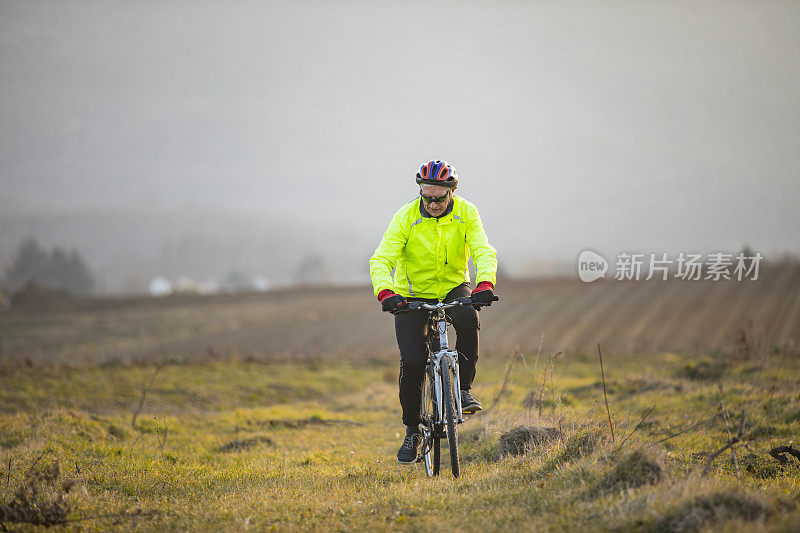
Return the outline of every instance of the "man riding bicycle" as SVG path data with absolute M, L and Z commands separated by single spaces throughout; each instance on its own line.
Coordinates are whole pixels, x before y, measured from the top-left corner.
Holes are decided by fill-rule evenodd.
M 426 336 L 427 316 L 423 313 L 400 313 L 407 305 L 408 301 L 447 302 L 470 294 L 470 278 L 467 263 L 471 255 L 475 266 L 477 286 L 471 292 L 474 301 L 489 306 L 493 300 L 497 266 L 496 251 L 489 243 L 476 206 L 455 194 L 458 178 L 454 168 L 445 161 L 435 160 L 423 165 L 415 176 L 420 188 L 420 197 L 410 201 L 395 213 L 378 247 L 370 260 L 370 274 L 375 294 L 381 303 L 383 311 L 394 313 L 396 337 L 401 355 L 399 396 L 407 434 L 397 456 L 399 464 L 412 464 L 416 461 L 422 438 L 419 426 L 423 376 L 427 361 Z M 461 402 L 463 413 L 470 414 L 482 410 L 482 406 L 470 392 L 478 356 L 479 313 L 471 306 L 459 306 L 446 310 L 457 334 L 456 350 L 459 355 Z

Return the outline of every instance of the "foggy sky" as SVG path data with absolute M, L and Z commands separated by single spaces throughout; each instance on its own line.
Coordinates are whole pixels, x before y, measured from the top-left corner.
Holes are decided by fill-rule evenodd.
M 0 208 L 7 213 L 111 208 L 204 206 L 254 211 L 313 226 L 343 228 L 376 244 L 394 211 L 418 192 L 413 177 L 420 164 L 435 157 L 450 160 L 460 173 L 459 193 L 478 205 L 491 241 L 519 270 L 530 257 L 569 262 L 585 247 L 608 252 L 736 251 L 745 243 L 762 252 L 800 252 L 800 5 L 796 2 L 328 2 L 221 2 L 11 1 L 0 1 Z

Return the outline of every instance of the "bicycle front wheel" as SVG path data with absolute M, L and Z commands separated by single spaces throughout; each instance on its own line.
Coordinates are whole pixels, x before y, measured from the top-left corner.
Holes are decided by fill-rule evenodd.
M 423 448 L 423 464 L 427 477 L 439 476 L 439 440 L 436 434 L 434 419 L 435 419 L 435 407 L 433 382 L 431 378 L 433 371 L 430 365 L 426 369 L 422 389 L 422 397 L 420 418 L 422 422 L 424 439 Z
M 423 447 L 423 465 L 427 476 L 432 478 L 435 474 L 434 473 L 433 459 L 431 450 L 433 443 L 433 438 L 431 434 L 425 430 L 423 430 L 424 440 Z
M 441 439 L 435 436 L 433 442 L 433 461 L 432 466 L 433 470 L 433 476 L 438 476 L 440 473 L 440 460 L 441 454 L 440 450 L 441 446 Z
M 457 427 L 457 416 L 455 408 L 455 395 L 456 391 L 454 382 L 455 372 L 447 358 L 442 358 L 442 377 L 443 399 L 445 410 L 447 432 L 447 436 L 450 452 L 451 466 L 452 472 L 454 477 L 458 478 L 460 473 L 459 462 L 458 440 Z

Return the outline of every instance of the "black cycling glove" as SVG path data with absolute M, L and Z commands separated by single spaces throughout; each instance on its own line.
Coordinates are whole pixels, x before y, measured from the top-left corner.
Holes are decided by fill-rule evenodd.
M 407 304 L 407 300 L 402 295 L 394 294 L 385 298 L 381 302 L 383 311 L 393 313 L 395 312 Z
M 479 291 L 472 293 L 472 298 L 473 302 L 488 306 L 493 302 L 494 294 L 491 289 L 487 289 Z

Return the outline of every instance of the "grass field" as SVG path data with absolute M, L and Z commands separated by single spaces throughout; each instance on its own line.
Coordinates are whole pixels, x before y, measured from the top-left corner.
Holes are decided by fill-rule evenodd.
M 346 529 L 603 529 L 678 531 L 711 528 L 795 530 L 799 522 L 800 472 L 796 460 L 783 467 L 767 454 L 770 448 L 795 442 L 800 431 L 799 362 L 776 355 L 766 361 L 731 365 L 672 354 L 647 359 L 606 355 L 605 365 L 616 443 L 610 441 L 596 359 L 588 356 L 558 356 L 541 390 L 543 403 L 527 402 L 534 356 L 527 353 L 527 368 L 521 359 L 484 358 L 476 390 L 488 408 L 462 426 L 463 478 L 426 479 L 420 467 L 400 467 L 393 459 L 401 440 L 396 395 L 396 370 L 391 363 L 330 362 L 276 363 L 215 362 L 138 367 L 5 369 L 0 380 L 0 446 L 3 452 L 1 501 L 6 504 L 6 519 L 13 510 L 28 509 L 30 521 L 66 521 L 66 526 L 97 530 L 143 528 L 147 530 Z M 719 402 L 724 404 L 735 437 L 742 409 L 745 413 L 743 443 L 735 448 L 739 480 L 728 451 L 720 455 L 703 478 L 708 455 L 728 442 Z M 540 357 L 535 395 L 537 400 L 547 361 Z M 518 427 L 556 428 L 528 435 Z M 697 424 L 694 429 L 663 442 L 658 441 Z M 504 387 L 504 374 L 512 360 L 516 362 Z M 636 432 L 639 420 L 655 406 Z M 146 390 L 140 413 L 132 421 Z
M 482 313 L 486 341 L 474 390 L 487 409 L 461 426 L 462 477 L 454 481 L 446 467 L 440 479 L 427 479 L 420 467 L 397 466 L 394 456 L 402 440 L 397 393 L 397 355 L 376 350 L 370 356 L 345 350 L 351 341 L 326 346 L 323 332 L 354 318 L 334 309 L 309 311 L 310 291 L 226 300 L 161 301 L 160 310 L 148 301 L 86 303 L 57 311 L 19 311 L 0 315 L 4 351 L 0 377 L 0 528 L 28 530 L 50 523 L 55 529 L 102 530 L 513 530 L 730 531 L 745 530 L 796 531 L 800 522 L 800 461 L 786 454 L 784 465 L 768 453 L 779 445 L 800 448 L 800 360 L 789 344 L 754 342 L 746 350 L 732 342 L 715 349 L 690 351 L 602 350 L 613 435 L 612 441 L 597 351 L 563 349 L 547 330 L 541 354 L 527 340 L 517 352 L 487 332 L 504 327 L 490 316 L 504 312 L 500 304 Z M 260 316 L 274 334 L 268 350 L 254 351 Z M 368 343 L 390 331 L 391 323 L 373 309 L 380 334 L 363 328 Z M 297 317 L 304 317 L 313 330 L 293 346 Z M 340 307 L 358 315 L 362 302 L 339 297 Z M 502 301 L 519 312 L 522 296 L 514 294 Z M 370 322 L 366 319 L 346 330 L 353 336 Z M 531 323 L 527 335 L 539 342 L 538 324 Z M 302 352 L 315 335 L 320 349 Z M 77 344 L 85 357 L 66 357 Z M 273 326 L 283 320 L 286 331 Z
M 0 361 L 7 363 L 57 364 L 75 366 L 98 364 L 133 364 L 204 359 L 210 355 L 222 358 L 267 360 L 393 358 L 397 350 L 390 316 L 381 313 L 369 286 L 342 288 L 315 288 L 275 291 L 261 294 L 181 295 L 160 299 L 146 298 L 57 301 L 34 302 L 0 314 Z M 771 350 L 800 355 L 800 262 L 764 266 L 757 281 L 667 281 L 631 282 L 600 281 L 588 284 L 575 280 L 509 281 L 499 283 L 498 293 L 503 301 L 481 314 L 482 353 L 504 355 L 518 345 L 524 350 L 536 350 L 543 332 L 545 350 L 579 353 L 592 351 L 598 340 L 612 352 L 723 352 Z

